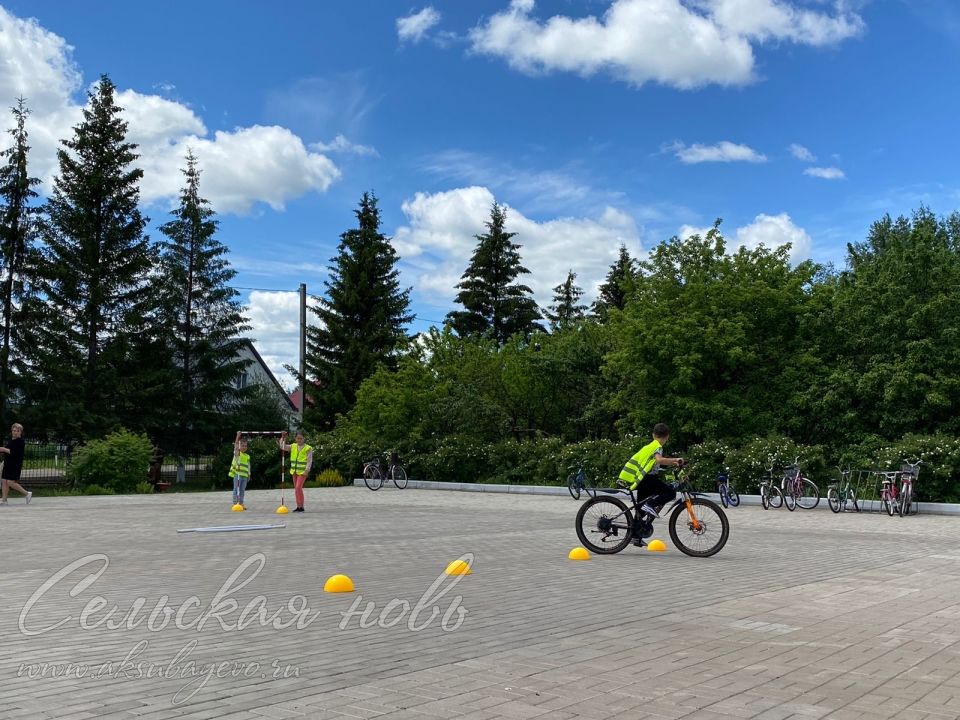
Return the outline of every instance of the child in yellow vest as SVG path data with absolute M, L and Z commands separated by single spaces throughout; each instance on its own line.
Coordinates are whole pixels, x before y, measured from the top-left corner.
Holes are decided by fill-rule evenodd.
M 250 457 L 247 453 L 247 442 L 245 438 L 241 438 L 241 434 L 238 430 L 235 441 L 233 459 L 230 469 L 230 476 L 233 480 L 233 505 L 239 504 L 245 508 L 244 501 L 245 488 L 249 479 L 251 470 Z
M 304 512 L 305 499 L 303 490 L 304 484 L 312 466 L 313 448 L 305 443 L 303 430 L 298 430 L 295 437 L 295 444 L 289 445 L 285 443 L 286 437 L 286 432 L 282 433 L 279 443 L 281 450 L 290 452 L 290 473 L 294 481 L 295 497 L 297 506 L 294 512 Z

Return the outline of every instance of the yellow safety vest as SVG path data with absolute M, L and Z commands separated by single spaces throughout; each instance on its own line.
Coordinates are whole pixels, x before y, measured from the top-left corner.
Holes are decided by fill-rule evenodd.
M 301 449 L 295 444 L 290 445 L 290 474 L 296 476 L 305 474 L 309 455 L 312 450 L 312 446 L 305 444 Z
M 629 483 L 634 486 L 653 469 L 657 462 L 657 453 L 662 447 L 661 443 L 656 439 L 645 446 L 629 459 L 620 473 L 619 478 Z
M 237 477 L 246 478 L 250 478 L 250 456 L 246 453 L 240 453 L 235 455 L 231 464 L 229 472 L 231 478 Z

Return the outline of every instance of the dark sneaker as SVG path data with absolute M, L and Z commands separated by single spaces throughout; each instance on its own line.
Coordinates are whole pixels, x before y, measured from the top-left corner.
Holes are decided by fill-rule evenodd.
M 298 507 L 293 511 L 296 512 L 305 512 L 305 509 L 302 507 Z

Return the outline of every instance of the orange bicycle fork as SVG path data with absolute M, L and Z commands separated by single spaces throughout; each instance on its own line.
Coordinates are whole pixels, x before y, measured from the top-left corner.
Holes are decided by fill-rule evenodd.
M 692 525 L 693 525 L 694 530 L 699 531 L 701 527 L 700 523 L 695 514 L 693 508 L 693 504 L 688 496 L 684 501 L 685 506 Z

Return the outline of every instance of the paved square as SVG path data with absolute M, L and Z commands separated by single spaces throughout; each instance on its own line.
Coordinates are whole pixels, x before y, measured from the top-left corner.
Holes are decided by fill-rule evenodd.
M 308 491 L 307 513 L 276 516 L 276 492 L 248 492 L 249 513 L 230 513 L 228 494 L 45 498 L 0 508 L 0 601 L 0 718 L 419 718 L 654 718 L 783 720 L 791 718 L 946 720 L 960 715 L 960 519 L 924 515 L 907 518 L 746 508 L 730 509 L 731 539 L 719 556 L 703 560 L 683 556 L 669 544 L 664 520 L 654 534 L 668 541 L 668 552 L 656 555 L 631 547 L 619 555 L 571 563 L 565 556 L 578 542 L 572 525 L 578 505 L 569 498 L 412 490 L 347 488 Z M 182 527 L 287 522 L 283 530 L 178 535 Z M 474 554 L 473 574 L 456 580 L 441 573 L 447 564 L 465 552 Z M 352 576 L 357 588 L 353 594 L 323 593 L 323 581 L 337 572 Z M 246 568 L 232 590 L 223 588 L 238 568 Z

